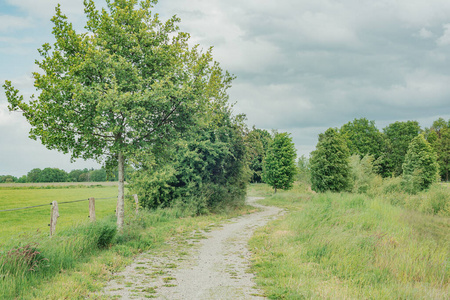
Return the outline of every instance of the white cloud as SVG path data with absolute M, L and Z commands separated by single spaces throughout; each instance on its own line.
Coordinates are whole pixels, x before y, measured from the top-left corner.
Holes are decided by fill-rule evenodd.
M 423 39 L 428 39 L 433 37 L 434 35 L 433 33 L 425 28 L 421 28 L 417 35 L 418 36 Z
M 440 46 L 450 45 L 450 24 L 447 24 L 443 25 L 444 32 L 442 36 L 441 37 L 437 39 L 436 43 Z

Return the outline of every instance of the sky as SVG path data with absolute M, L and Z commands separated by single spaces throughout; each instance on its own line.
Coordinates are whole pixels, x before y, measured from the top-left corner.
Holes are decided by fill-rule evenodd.
M 330 127 L 338 127 L 357 118 L 372 119 L 380 130 L 395 121 L 417 120 L 423 128 L 430 127 L 433 121 L 439 118 L 450 119 L 450 1 L 445 0 L 247 0 L 160 0 L 153 10 L 165 20 L 175 14 L 181 18 L 180 29 L 191 34 L 191 45 L 198 44 L 205 49 L 214 46 L 213 55 L 223 68 L 236 76 L 229 93 L 231 102 L 235 102 L 234 113 L 246 113 L 248 126 L 291 133 L 298 155 L 307 155 L 315 149 L 318 135 Z M 82 0 L 0 0 L 0 84 L 10 79 L 26 98 L 35 93 L 31 73 L 38 70 L 34 63 L 39 57 L 37 49 L 44 43 L 53 42 L 51 18 L 57 2 L 77 30 L 82 30 L 85 23 Z M 74 163 L 70 163 L 70 155 L 48 150 L 39 142 L 28 138 L 29 125 L 21 113 L 8 111 L 4 90 L 0 87 L 0 174 L 23 175 L 34 168 L 57 167 L 68 171 L 78 168 L 99 168 L 98 162 L 78 160 Z M 97 7 L 106 6 L 104 1 L 96 0 Z

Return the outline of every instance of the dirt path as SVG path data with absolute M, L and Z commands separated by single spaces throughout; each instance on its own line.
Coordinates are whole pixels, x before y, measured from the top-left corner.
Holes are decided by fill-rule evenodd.
M 214 229 L 208 232 L 197 232 L 192 234 L 191 238 L 183 243 L 172 244 L 165 250 L 155 255 L 148 253 L 141 255 L 106 287 L 104 294 L 107 298 L 128 299 L 145 299 L 149 298 L 164 299 L 196 299 L 265 299 L 258 290 L 254 288 L 253 274 L 249 273 L 249 260 L 251 255 L 247 248 L 247 244 L 255 229 L 266 224 L 270 220 L 275 218 L 282 212 L 279 208 L 262 206 L 254 203 L 258 198 L 249 198 L 248 202 L 254 206 L 262 208 L 262 211 L 232 219 L 219 229 Z

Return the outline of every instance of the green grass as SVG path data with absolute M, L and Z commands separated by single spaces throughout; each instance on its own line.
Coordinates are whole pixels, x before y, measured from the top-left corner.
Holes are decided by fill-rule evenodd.
M 44 204 L 48 204 L 48 206 L 12 211 L 0 212 L 0 224 L 2 224 L 2 229 L 0 232 L 0 244 L 16 238 L 19 235 L 37 231 L 48 233 L 50 220 L 51 207 L 50 203 L 55 200 L 59 203 L 61 202 L 84 199 L 91 197 L 98 198 L 117 197 L 117 186 L 95 186 L 91 187 L 83 186 L 73 186 L 69 188 L 64 186 L 42 187 L 26 187 L 10 186 L 8 187 L 0 187 L 0 210 L 31 206 Z M 78 224 L 86 222 L 89 218 L 89 201 L 59 205 L 59 212 L 60 216 L 57 222 L 57 231 Z M 117 200 L 114 199 L 96 200 L 96 218 L 100 219 L 108 215 L 114 214 Z
M 206 230 L 231 217 L 247 213 L 255 208 L 247 206 L 223 209 L 220 213 L 191 217 L 191 212 L 180 207 L 169 209 L 160 209 L 152 211 L 142 210 L 136 215 L 133 208 L 133 204 L 130 199 L 126 204 L 126 214 L 123 232 L 114 236 L 115 220 L 114 216 L 106 217 L 94 224 L 85 223 L 77 226 L 69 226 L 62 228 L 51 238 L 47 234 L 37 233 L 26 235 L 11 240 L 6 244 L 0 245 L 0 299 L 103 299 L 101 295 L 97 294 L 110 279 L 127 265 L 132 262 L 135 256 L 146 251 L 158 251 L 167 247 L 174 247 L 164 243 L 170 239 L 180 239 L 180 244 L 196 230 Z M 177 250 L 181 252 L 185 249 L 181 248 Z
M 340 194 L 315 194 L 308 192 L 306 187 L 298 186 L 292 191 L 282 191 L 262 201 L 265 204 L 283 207 L 289 212 L 280 219 L 272 222 L 257 232 L 250 242 L 254 256 L 253 269 L 257 274 L 257 282 L 270 299 L 444 299 L 449 296 L 450 273 L 450 217 L 426 214 L 396 206 L 381 198 L 370 198 L 364 195 Z M 252 187 L 264 193 L 264 187 Z

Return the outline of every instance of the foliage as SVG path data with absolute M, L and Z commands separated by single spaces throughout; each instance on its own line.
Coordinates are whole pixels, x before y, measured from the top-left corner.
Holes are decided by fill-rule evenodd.
M 0 183 L 9 183 L 18 182 L 19 179 L 18 178 L 11 175 L 0 175 Z
M 419 135 L 413 139 L 409 146 L 403 166 L 403 177 L 408 191 L 414 193 L 427 188 L 434 182 L 436 182 L 439 176 L 439 166 L 437 162 L 436 154 L 429 144 L 425 139 L 423 135 Z
M 449 181 L 450 163 L 450 119 L 447 123 L 443 118 L 439 118 L 438 120 L 434 121 L 432 127 L 425 129 L 425 135 L 426 139 L 431 145 L 435 151 L 437 155 L 437 159 L 440 169 L 441 178 L 446 181 Z
M 374 170 L 374 158 L 370 155 L 366 155 L 362 158 L 358 155 L 352 155 L 349 161 L 351 178 L 352 186 L 353 184 L 352 191 L 354 193 L 366 193 L 372 188 L 376 181 L 376 174 Z
M 365 117 L 360 119 L 355 119 L 351 122 L 346 123 L 341 127 L 340 132 L 346 141 L 351 155 L 357 154 L 361 157 L 368 155 L 372 156 L 376 159 L 381 156 L 384 149 L 384 139 L 382 134 L 376 127 L 374 121 L 368 121 Z
M 268 148 L 272 138 L 270 134 L 267 130 L 259 129 L 254 127 L 246 136 L 246 142 L 249 154 L 249 167 L 252 173 L 250 181 L 254 183 L 262 182 L 263 164 L 264 159 Z
M 312 189 L 317 192 L 323 192 L 328 191 L 339 192 L 349 189 L 350 185 L 349 151 L 346 142 L 340 134 L 333 128 L 329 128 L 324 134 L 320 134 L 318 143 L 315 150 L 311 153 L 310 164 Z
M 380 171 L 383 177 L 398 176 L 402 174 L 402 166 L 410 143 L 419 133 L 421 129 L 417 121 L 408 121 L 404 122 L 397 122 L 390 124 L 382 130 L 386 139 L 384 154 L 380 163 L 381 168 Z
M 298 181 L 310 184 L 311 180 L 310 177 L 310 163 L 308 158 L 304 155 L 303 155 L 299 157 L 297 163 L 297 177 L 296 177 Z
M 42 71 L 33 73 L 35 86 L 40 93 L 27 104 L 8 80 L 4 85 L 10 110 L 21 110 L 31 126 L 30 137 L 41 141 L 48 149 L 57 149 L 65 153 L 70 152 L 73 158 L 90 158 L 101 159 L 107 155 L 107 164 L 115 162 L 119 171 L 118 226 L 123 227 L 124 166 L 126 158 L 140 149 L 151 147 L 162 140 L 168 139 L 176 132 L 187 128 L 199 110 L 200 112 L 215 88 L 209 83 L 218 81 L 214 77 L 218 65 L 212 62 L 211 48 L 203 54 L 196 45 L 190 49 L 188 43 L 189 35 L 178 31 L 178 18 L 174 16 L 164 23 L 151 11 L 157 0 L 122 0 L 107 1 L 107 9 L 97 10 L 93 0 L 87 0 L 84 7 L 87 20 L 85 28 L 87 32 L 76 33 L 72 25 L 58 6 L 52 21 L 54 25 L 53 32 L 56 41 L 52 47 L 46 42 L 39 51 L 43 60 L 35 62 Z
M 223 119 L 214 122 L 199 128 L 165 150 L 171 153 L 166 157 L 160 158 L 161 153 L 155 153 L 151 156 L 144 156 L 131 182 L 131 189 L 137 193 L 142 200 L 143 206 L 147 208 L 166 207 L 173 205 L 181 205 L 192 206 L 194 200 L 197 206 L 197 213 L 204 213 L 206 209 L 222 205 L 229 205 L 233 203 L 243 203 L 248 179 L 248 175 L 246 151 L 243 134 L 243 126 L 236 120 L 232 120 L 229 112 L 224 111 Z
M 275 136 L 270 144 L 263 162 L 263 180 L 272 187 L 273 187 L 276 194 L 277 189 L 290 189 L 293 187 L 293 183 L 295 179 L 296 171 L 295 161 L 296 157 L 296 152 L 294 143 L 292 141 L 292 137 L 287 133 L 275 133 Z

